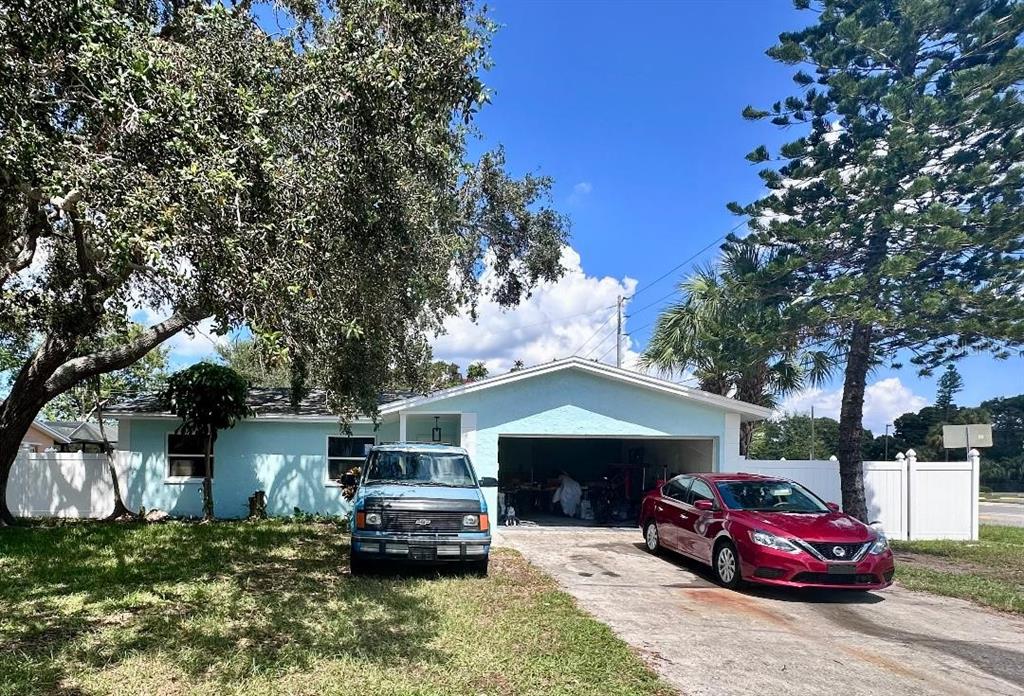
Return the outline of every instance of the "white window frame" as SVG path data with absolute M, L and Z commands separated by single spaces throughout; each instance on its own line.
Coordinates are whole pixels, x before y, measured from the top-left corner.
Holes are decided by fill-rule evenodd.
M 165 458 L 164 468 L 165 472 L 164 484 L 174 484 L 172 485 L 202 483 L 205 477 L 183 476 L 172 476 L 170 473 L 171 457 L 201 457 L 205 458 L 205 452 L 195 453 L 176 453 L 171 456 L 169 444 L 170 437 L 174 435 L 183 435 L 180 433 L 176 433 L 172 431 L 165 434 L 165 446 L 164 450 Z M 211 463 L 215 462 L 215 451 L 211 450 Z M 211 481 L 215 477 L 211 474 Z
M 346 461 L 364 463 L 366 458 L 365 456 L 359 457 L 332 457 L 329 455 L 330 447 L 330 440 L 333 438 L 359 438 L 367 440 L 372 440 L 371 446 L 375 446 L 378 442 L 376 433 L 369 435 L 354 434 L 350 436 L 342 434 L 333 434 L 327 435 L 325 439 L 324 480 L 326 487 L 344 487 L 340 480 L 330 478 L 330 462 L 332 459 Z

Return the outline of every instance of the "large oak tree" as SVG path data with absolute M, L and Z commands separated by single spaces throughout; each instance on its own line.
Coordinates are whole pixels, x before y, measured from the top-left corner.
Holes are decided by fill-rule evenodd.
M 814 328 L 812 340 L 834 343 L 846 357 L 838 452 L 844 509 L 864 520 L 866 513 L 862 475 L 861 433 L 866 378 L 872 368 L 884 362 L 897 363 L 906 356 L 924 373 L 972 351 L 988 351 L 1005 358 L 1024 338 L 1024 107 L 1020 92 L 1024 76 L 1024 4 L 1007 0 L 826 0 L 820 3 L 798 0 L 796 6 L 816 12 L 814 23 L 802 30 L 781 35 L 779 44 L 767 51 L 774 59 L 799 67 L 793 78 L 801 90 L 764 110 L 748 106 L 743 115 L 797 131 L 800 136 L 780 149 L 780 163 L 760 172 L 770 194 L 748 206 L 730 205 L 732 211 L 753 216 L 751 241 L 777 253 L 776 272 L 800 286 L 791 310 L 801 324 Z M 747 157 L 756 163 L 770 160 L 772 154 L 762 145 Z
M 0 411 L 0 521 L 11 522 L 4 489 L 21 437 L 42 405 L 87 378 L 126 367 L 172 336 L 209 319 L 218 331 L 244 325 L 287 350 L 297 374 L 327 388 L 337 412 L 374 411 L 378 391 L 397 372 L 416 374 L 426 361 L 428 337 L 443 321 L 485 291 L 512 305 L 538 280 L 556 278 L 567 224 L 544 203 L 550 182 L 541 177 L 509 178 L 500 150 L 471 161 L 466 152 L 474 114 L 489 98 L 479 74 L 486 68 L 490 22 L 461 0 L 337 0 L 264 4 L 190 0 L 13 0 L 0 4 L 0 353 L 24 357 L 7 364 L 13 379 Z M 477 280 L 485 254 L 492 254 L 499 282 L 482 289 Z M 158 319 L 138 332 L 128 319 L 142 306 Z

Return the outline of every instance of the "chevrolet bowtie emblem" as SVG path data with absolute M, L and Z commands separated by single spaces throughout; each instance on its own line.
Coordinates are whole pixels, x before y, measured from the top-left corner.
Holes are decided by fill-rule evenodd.
M 427 526 L 431 524 L 431 520 L 424 518 L 420 518 L 415 521 L 416 526 Z

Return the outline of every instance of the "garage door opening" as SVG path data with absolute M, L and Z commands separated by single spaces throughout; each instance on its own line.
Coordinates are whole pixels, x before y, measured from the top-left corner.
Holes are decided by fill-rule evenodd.
M 653 438 L 500 436 L 498 451 L 498 472 L 500 521 L 505 522 L 508 508 L 514 508 L 518 520 L 529 525 L 631 525 L 636 519 L 643 496 L 661 482 L 681 473 L 713 471 L 714 439 Z M 554 501 L 563 474 L 579 484 L 579 505 L 570 506 L 574 515 L 568 516 L 561 503 Z

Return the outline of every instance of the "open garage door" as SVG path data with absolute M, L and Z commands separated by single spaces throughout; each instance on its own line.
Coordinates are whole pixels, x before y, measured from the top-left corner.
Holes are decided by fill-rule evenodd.
M 713 471 L 714 439 L 579 436 L 571 437 L 502 435 L 499 439 L 498 457 L 499 503 L 503 522 L 508 508 L 514 508 L 518 520 L 542 525 L 591 524 L 634 524 L 643 495 L 661 482 L 680 473 Z M 553 501 L 565 475 L 578 483 L 580 503 L 574 507 L 572 517 L 566 515 L 562 505 Z

